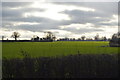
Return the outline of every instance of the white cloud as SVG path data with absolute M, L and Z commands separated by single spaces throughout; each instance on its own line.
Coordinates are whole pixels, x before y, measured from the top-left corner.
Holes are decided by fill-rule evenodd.
M 15 10 L 22 9 L 22 7 L 13 7 L 11 8 L 8 9 Z
M 59 25 L 60 29 L 73 28 L 77 29 L 77 30 L 85 28 L 90 29 L 94 28 L 94 24 L 90 23 L 85 23 L 87 24 L 73 24 L 61 26 L 60 27 Z
M 51 11 L 46 11 L 44 12 L 37 12 L 27 13 L 23 14 L 26 16 L 24 17 L 29 17 L 33 16 L 38 17 L 42 17 L 49 18 L 55 20 L 70 20 L 69 16 L 65 14 L 56 13 Z
M 113 34 L 118 32 L 118 26 L 101 26 L 100 28 L 104 30 L 105 31 L 100 31 L 102 32 L 98 33 L 104 36 L 108 36 L 106 37 L 111 38 Z
M 73 35 L 73 33 L 69 31 L 56 29 L 51 29 L 47 30 L 43 30 L 46 31 L 50 31 L 54 33 L 57 37 L 58 38 L 69 37 Z
M 118 22 L 118 15 L 113 15 L 113 19 L 110 20 L 109 23 Z
M 112 15 L 112 18 L 109 19 L 109 21 L 103 21 L 99 23 L 118 23 L 118 15 Z
M 95 10 L 96 9 L 84 7 L 70 6 L 69 7 L 65 5 L 58 5 L 50 3 L 44 3 L 34 2 L 30 7 L 34 8 L 38 8 L 45 9 L 45 11 L 43 12 L 38 11 L 34 12 L 28 12 L 24 13 L 24 17 L 31 17 L 29 16 L 42 17 L 49 18 L 55 20 L 70 20 L 70 18 L 67 14 L 61 13 L 62 11 L 69 10 L 77 10 L 89 12 L 90 10 L 90 12 L 94 12 Z
M 101 19 L 101 17 L 95 17 L 93 18 L 100 19 Z
M 24 25 L 37 25 L 41 23 L 33 22 L 12 22 L 13 26 L 17 26 Z
M 2 28 L 0 29 L 0 33 L 3 33 L 1 34 L 0 35 L 1 36 L 5 36 L 5 39 L 15 39 L 11 37 L 12 33 L 15 32 L 19 32 L 20 34 L 20 38 L 17 39 L 29 39 L 29 40 L 34 36 L 32 35 L 36 35 L 42 38 L 44 35 L 44 33 L 42 32 L 34 32 L 26 30 L 16 30 L 4 28 Z
M 82 7 L 74 6 L 70 5 L 69 7 L 66 5 L 58 5 L 51 3 L 47 3 L 43 2 L 43 3 L 38 2 L 34 2 L 30 7 L 37 8 L 41 8 L 48 9 L 55 12 L 58 12 L 66 10 L 77 10 L 86 11 L 90 11 L 94 12 L 95 10 L 96 9 L 86 7 Z

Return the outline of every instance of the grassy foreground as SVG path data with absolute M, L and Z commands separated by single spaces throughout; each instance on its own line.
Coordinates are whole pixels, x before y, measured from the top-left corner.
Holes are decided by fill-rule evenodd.
M 60 41 L 62 42 L 3 42 L 2 47 L 2 57 L 3 55 L 2 62 L 2 75 L 3 79 L 14 78 L 117 78 L 118 76 L 118 58 L 119 56 L 117 55 L 119 47 L 109 47 L 109 42 L 105 42 L 101 41 L 97 42 L 93 41 L 82 41 L 76 42 L 72 41 L 68 42 L 64 42 Z M 55 57 L 55 56 L 59 56 L 60 57 Z
M 69 42 L 65 41 L 61 41 L 59 42 L 3 42 L 2 45 L 2 56 L 8 58 L 21 58 L 22 56 L 21 52 L 22 53 L 26 53 L 32 56 L 33 57 L 45 57 L 60 56 L 64 56 L 72 54 L 72 55 L 77 54 L 117 54 L 118 52 L 118 47 L 109 47 L 109 42 L 105 41 L 67 41 Z
M 2 66 L 3 66 L 2 73 L 3 71 L 2 77 L 3 75 L 3 80 L 6 78 L 9 80 L 8 78 L 20 78 L 22 80 L 21 78 L 118 78 L 118 56 L 115 54 L 83 54 L 79 54 L 77 55 L 72 55 L 61 57 L 55 57 L 57 58 L 51 57 L 41 57 L 37 58 L 25 57 L 21 59 L 16 58 L 12 59 L 5 59 L 5 58 L 1 61 L 3 61 Z

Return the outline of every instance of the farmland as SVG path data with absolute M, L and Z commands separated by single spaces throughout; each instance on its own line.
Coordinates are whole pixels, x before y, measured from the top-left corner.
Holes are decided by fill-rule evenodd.
M 32 56 L 30 57 L 48 57 L 63 56 L 79 54 L 117 54 L 118 52 L 118 47 L 109 47 L 109 42 L 105 41 L 60 41 L 56 42 L 3 42 L 2 45 L 2 56 L 8 58 L 19 58 L 23 57 L 21 53 L 22 52 L 26 53 L 30 55 Z

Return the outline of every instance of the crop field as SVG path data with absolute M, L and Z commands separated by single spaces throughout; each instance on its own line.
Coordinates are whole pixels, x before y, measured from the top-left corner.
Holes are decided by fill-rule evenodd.
M 59 41 L 57 42 L 3 42 L 2 45 L 2 56 L 8 58 L 21 58 L 23 57 L 22 53 L 26 53 L 32 57 L 48 57 L 63 56 L 78 54 L 117 54 L 118 52 L 118 47 L 109 47 L 109 42 L 105 41 Z
M 2 73 L 3 79 L 6 78 L 114 78 L 118 77 L 118 55 L 117 55 L 119 47 L 109 47 L 109 42 L 105 41 L 60 41 L 58 42 L 3 42 L 2 45 L 2 57 L 3 55 L 2 64 Z M 27 56 L 27 57 L 25 56 L 26 54 Z

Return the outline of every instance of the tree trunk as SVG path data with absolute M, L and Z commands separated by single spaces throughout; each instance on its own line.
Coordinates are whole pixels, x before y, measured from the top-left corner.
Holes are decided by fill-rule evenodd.
M 17 41 L 17 37 L 15 37 L 15 41 Z

